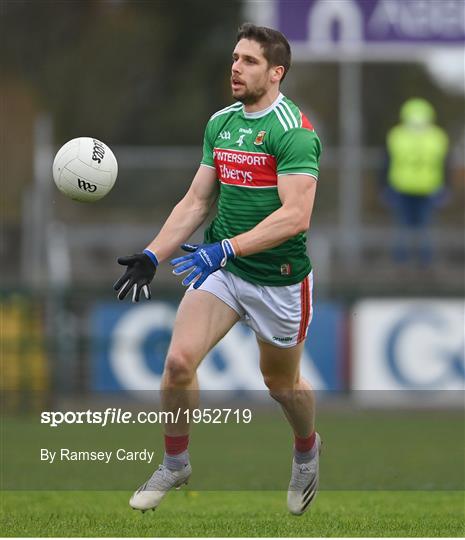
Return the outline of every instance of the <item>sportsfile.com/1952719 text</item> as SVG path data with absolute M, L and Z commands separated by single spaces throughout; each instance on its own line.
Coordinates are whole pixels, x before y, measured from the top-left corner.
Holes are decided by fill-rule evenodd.
M 197 424 L 202 423 L 209 424 L 242 423 L 247 424 L 252 421 L 252 411 L 248 408 L 209 408 L 183 409 L 179 408 L 173 411 L 141 411 L 137 412 L 125 411 L 120 408 L 113 408 L 109 407 L 103 411 L 94 411 L 90 410 L 82 411 L 42 411 L 40 415 L 40 423 L 53 427 L 57 427 L 63 424 L 94 424 L 103 427 L 113 424 L 160 424 L 169 423 L 174 424 L 178 423 Z

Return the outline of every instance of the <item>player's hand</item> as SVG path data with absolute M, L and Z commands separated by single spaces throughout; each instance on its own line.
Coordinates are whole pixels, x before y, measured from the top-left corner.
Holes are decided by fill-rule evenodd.
M 119 291 L 117 296 L 119 300 L 123 300 L 132 288 L 132 302 L 139 302 L 141 291 L 143 291 L 147 299 L 151 299 L 150 284 L 156 272 L 158 262 L 154 254 L 150 252 L 147 254 L 144 249 L 144 253 L 140 253 L 129 256 L 119 257 L 116 261 L 121 265 L 128 267 L 124 274 L 114 285 L 114 290 Z
M 210 274 L 225 266 L 228 260 L 235 258 L 235 253 L 232 245 L 229 240 L 222 240 L 221 242 L 200 245 L 194 244 L 184 244 L 181 246 L 183 250 L 190 252 L 190 254 L 182 257 L 176 258 L 170 261 L 170 265 L 174 266 L 173 272 L 176 276 L 189 271 L 191 272 L 183 279 L 182 284 L 188 287 L 195 279 L 194 288 L 197 289 L 205 281 Z

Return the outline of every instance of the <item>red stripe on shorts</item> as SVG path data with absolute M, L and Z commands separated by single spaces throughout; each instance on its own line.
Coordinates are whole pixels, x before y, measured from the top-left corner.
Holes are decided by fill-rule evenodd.
M 298 336 L 297 343 L 301 342 L 306 336 L 306 330 L 308 326 L 310 313 L 311 303 L 309 289 L 309 281 L 308 276 L 301 282 L 301 319 L 300 323 Z

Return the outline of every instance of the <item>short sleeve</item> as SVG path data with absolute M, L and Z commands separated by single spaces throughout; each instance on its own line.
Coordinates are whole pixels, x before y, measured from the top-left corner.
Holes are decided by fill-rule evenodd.
M 277 163 L 277 171 L 278 175 L 293 174 L 307 174 L 318 178 L 319 170 L 319 163 L 321 151 L 321 144 L 318 137 L 314 131 L 303 128 L 297 128 L 284 132 L 279 141 L 276 153 Z
M 211 133 L 212 129 L 211 122 L 210 120 L 207 124 L 204 135 L 203 146 L 203 154 L 201 164 L 206 165 L 210 167 L 215 167 L 213 156 L 213 138 Z

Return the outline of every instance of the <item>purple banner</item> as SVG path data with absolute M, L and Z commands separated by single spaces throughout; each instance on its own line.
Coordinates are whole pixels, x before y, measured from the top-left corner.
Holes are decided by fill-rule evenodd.
M 408 44 L 422 44 L 451 45 L 465 42 L 465 0 L 278 0 L 277 9 L 278 29 L 284 33 L 291 42 L 300 43 L 310 42 L 319 45 L 323 44 L 330 45 L 336 42 L 369 43 L 383 45 Z

